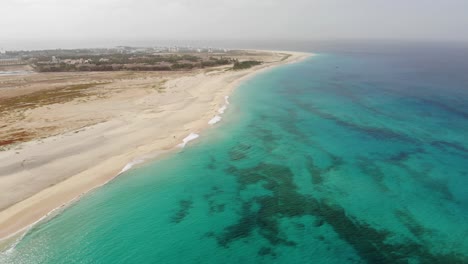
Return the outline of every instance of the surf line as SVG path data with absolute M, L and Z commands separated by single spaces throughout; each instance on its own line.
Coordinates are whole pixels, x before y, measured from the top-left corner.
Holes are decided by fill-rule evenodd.
M 209 125 L 213 125 L 221 121 L 222 117 L 220 115 L 224 114 L 225 111 L 230 103 L 229 100 L 229 96 L 225 96 L 224 99 L 225 99 L 225 103 L 222 107 L 218 109 L 218 113 L 220 114 L 214 116 L 208 123 Z
M 225 95 L 224 100 L 225 104 L 218 109 L 218 114 L 216 115 L 210 120 L 208 122 L 209 125 L 213 125 L 221 121 L 222 117 L 220 115 L 224 114 L 227 108 L 230 103 L 229 100 L 229 96 Z M 188 136 L 183 139 L 182 143 L 178 144 L 177 146 L 181 148 L 184 148 L 188 142 L 189 142 L 198 138 L 199 136 L 198 134 L 194 133 L 190 133 Z
M 199 137 L 199 135 L 195 133 L 191 133 L 186 137 L 184 138 L 182 143 L 177 145 L 178 147 L 183 148 L 185 147 L 187 143 Z
M 143 159 L 136 159 L 126 164 L 122 169 L 117 175 L 119 175 L 129 170 L 134 166 L 142 163 L 146 161 Z

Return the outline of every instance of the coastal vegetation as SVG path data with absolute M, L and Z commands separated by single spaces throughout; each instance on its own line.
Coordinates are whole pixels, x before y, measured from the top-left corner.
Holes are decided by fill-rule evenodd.
M 52 61 L 46 57 L 40 57 L 31 59 L 33 68 L 39 72 L 65 72 L 88 71 L 166 71 L 189 70 L 199 68 L 222 66 L 232 64 L 233 60 L 229 58 L 212 56 L 208 57 L 191 55 L 187 54 L 181 55 L 161 55 L 143 54 L 139 55 L 127 54 L 113 54 L 104 56 L 93 55 L 89 56 L 67 56 Z
M 217 49 L 171 48 L 167 49 L 145 48 L 120 47 L 113 49 L 91 49 L 51 50 L 25 51 L 9 51 L 7 56 L 14 58 L 32 66 L 35 71 L 40 72 L 71 72 L 94 71 L 173 71 L 199 69 L 209 67 L 214 67 L 234 64 L 241 53 L 237 51 L 230 51 Z
M 247 60 L 249 61 L 245 61 L 239 62 L 240 61 L 235 61 L 233 68 L 235 70 L 239 70 L 246 69 L 250 68 L 254 66 L 260 65 L 263 62 L 251 60 Z
M 34 92 L 29 94 L 7 98 L 0 100 L 0 113 L 5 113 L 9 111 L 19 111 L 38 107 L 52 104 L 69 102 L 77 98 L 90 96 L 91 92 L 88 90 L 98 85 L 109 84 L 107 83 L 85 83 L 83 84 L 76 84 L 49 90 Z
M 114 71 L 181 71 L 231 65 L 233 70 L 237 70 L 248 69 L 262 63 L 262 59 L 254 59 L 251 57 L 252 53 L 236 50 L 229 51 L 224 49 L 164 48 L 160 49 L 156 48 L 143 48 L 120 47 L 112 49 L 75 49 L 65 50 L 61 49 L 55 50 L 19 51 L 9 51 L 8 56 L 20 60 L 31 67 L 35 72 L 82 72 L 99 71 L 103 72 Z M 280 61 L 286 60 L 289 56 L 285 55 Z M 260 54 L 255 54 L 252 56 L 257 56 Z
M 91 96 L 93 93 L 92 89 L 99 85 L 109 84 L 107 83 L 85 83 L 81 84 L 76 84 L 58 88 L 43 91 L 39 91 L 24 95 L 0 99 L 0 114 L 3 115 L 10 113 L 14 115 L 15 120 L 19 121 L 25 118 L 24 112 L 29 109 L 32 109 L 53 104 L 64 103 L 80 98 L 85 98 Z M 34 130 L 22 128 L 11 128 L 3 131 L 0 130 L 0 150 L 4 150 L 8 149 L 7 146 L 32 140 L 38 135 Z M 42 133 L 49 130 L 55 130 L 57 127 L 49 126 L 41 127 Z M 4 126 L 0 126 L 0 129 L 7 128 Z

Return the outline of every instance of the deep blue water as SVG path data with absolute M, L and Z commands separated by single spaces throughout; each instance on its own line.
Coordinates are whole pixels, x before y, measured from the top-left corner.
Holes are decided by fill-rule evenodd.
M 221 123 L 203 134 L 182 151 L 169 157 L 130 171 L 104 187 L 87 196 L 56 217 L 35 227 L 11 252 L 0 256 L 1 263 L 468 263 L 468 54 L 465 50 L 431 46 L 407 49 L 393 47 L 322 53 L 300 63 L 275 68 L 242 84 L 231 98 L 231 104 Z

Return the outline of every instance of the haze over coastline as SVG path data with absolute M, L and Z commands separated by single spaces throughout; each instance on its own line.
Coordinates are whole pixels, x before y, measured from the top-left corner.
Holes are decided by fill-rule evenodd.
M 398 264 L 417 263 L 468 264 L 468 137 L 468 0 L 394 0 L 199 0 L 4 0 L 0 9 L 0 264 L 71 263 L 328 263 Z
M 330 1 L 326 0 L 307 1 L 303 0 L 249 1 L 245 0 L 227 1 L 200 0 L 195 2 L 184 0 L 171 1 L 159 0 L 155 1 L 105 0 L 64 1 L 50 0 L 8 0 L 2 3 L 2 15 L 0 19 L 0 48 L 11 49 L 38 49 L 108 47 L 120 45 L 152 45 L 156 44 L 183 45 L 225 45 L 231 48 L 245 48 L 245 44 L 255 45 L 255 42 L 279 42 L 289 40 L 297 41 L 362 40 L 445 42 L 468 42 L 468 18 L 466 14 L 468 2 L 461 0 L 433 1 L 425 0 L 405 1 L 363 0 L 356 2 L 341 0 Z

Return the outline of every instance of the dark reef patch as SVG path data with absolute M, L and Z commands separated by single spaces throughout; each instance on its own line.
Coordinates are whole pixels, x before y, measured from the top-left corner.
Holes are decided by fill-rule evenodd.
M 248 201 L 241 201 L 242 205 L 239 221 L 227 227 L 220 234 L 216 234 L 216 238 L 220 246 L 227 247 L 234 241 L 248 237 L 257 232 L 273 246 L 281 245 L 288 246 L 295 246 L 296 242 L 290 240 L 280 228 L 280 219 L 285 218 L 290 218 L 310 215 L 317 219 L 313 224 L 317 228 L 327 224 L 337 233 L 339 237 L 355 249 L 361 259 L 369 263 L 407 263 L 411 260 L 417 263 L 468 263 L 467 256 L 452 254 L 436 254 L 430 251 L 426 244 L 418 240 L 408 239 L 402 243 L 394 244 L 389 242 L 394 234 L 386 230 L 379 230 L 351 216 L 340 206 L 299 193 L 293 179 L 293 172 L 286 166 L 275 164 L 261 163 L 251 168 L 241 169 L 231 166 L 227 171 L 237 178 L 240 190 L 245 189 L 247 185 L 261 183 L 265 189 L 271 190 L 272 195 L 262 195 Z M 420 227 L 413 217 L 400 213 L 400 217 L 406 226 L 418 237 L 430 231 Z M 261 248 L 258 255 L 267 255 L 272 252 L 266 248 Z M 340 164 L 339 160 L 335 160 L 334 164 Z
M 263 247 L 258 251 L 258 255 L 261 256 L 269 256 L 276 257 L 276 253 L 274 251 L 271 247 Z
M 459 108 L 450 106 L 446 104 L 440 102 L 440 100 L 436 100 L 424 98 L 419 98 L 419 100 L 421 100 L 423 104 L 429 104 L 432 106 L 436 107 L 445 111 L 449 113 L 458 115 L 463 118 L 468 118 L 468 113 L 463 111 L 463 108 L 461 111 Z
M 434 141 L 430 143 L 431 145 L 444 151 L 451 152 L 449 151 L 453 150 L 457 151 L 464 156 L 468 156 L 468 149 L 466 148 L 462 145 L 457 143 L 444 141 Z
M 244 153 L 238 150 L 233 150 L 229 151 L 229 156 L 231 161 L 236 161 L 241 160 L 247 158 L 247 155 Z
M 381 190 L 386 192 L 390 191 L 385 183 L 385 174 L 381 169 L 375 162 L 370 159 L 364 157 L 360 157 L 357 161 L 356 165 L 364 174 L 370 176 Z
M 179 203 L 179 209 L 177 213 L 171 218 L 171 221 L 175 223 L 179 223 L 184 220 L 185 217 L 189 214 L 189 210 L 193 207 L 193 201 L 189 200 L 181 200 Z
M 224 212 L 225 208 L 225 204 L 218 204 L 211 200 L 209 202 L 209 213 L 211 214 Z
M 209 164 L 208 162 L 207 168 L 210 170 L 214 170 L 218 167 L 216 165 L 217 163 L 217 162 L 215 158 L 211 156 L 210 159 Z
M 223 193 L 223 190 L 220 188 L 216 186 L 214 186 L 211 188 L 211 192 L 208 192 L 210 193 L 204 195 L 204 198 L 208 200 L 212 197 Z
M 327 153 L 329 157 L 329 163 L 331 163 L 324 167 L 320 167 L 315 164 L 313 158 L 309 156 L 306 156 L 306 160 L 305 164 L 308 171 L 311 177 L 313 185 L 319 185 L 323 183 L 324 179 L 324 175 L 325 175 L 331 171 L 336 169 L 343 165 L 344 163 L 343 159 L 337 156 L 327 152 Z
M 454 201 L 454 197 L 448 186 L 448 184 L 446 181 L 439 179 L 434 179 L 430 177 L 430 169 L 426 169 L 421 171 L 417 171 L 407 165 L 403 163 L 398 163 L 397 165 L 404 170 L 405 170 L 406 174 L 411 176 L 415 180 L 424 187 L 430 190 L 440 194 L 443 199 Z
M 228 247 L 230 243 L 238 239 L 243 238 L 250 236 L 253 231 L 256 227 L 256 223 L 257 217 L 255 213 L 251 211 L 250 206 L 251 208 L 251 202 L 245 202 L 242 207 L 241 218 L 236 224 L 226 227 L 223 234 L 217 236 L 218 244 L 224 247 Z
M 388 118 L 392 118 L 396 119 L 396 116 L 389 112 L 384 112 L 381 107 L 376 107 L 370 106 L 366 104 L 364 98 L 369 95 L 363 96 L 363 93 L 358 93 L 354 90 L 347 87 L 349 85 L 343 85 L 342 83 L 343 79 L 339 81 L 334 83 L 330 85 L 330 91 L 332 91 L 341 98 L 345 98 L 350 100 L 350 104 L 363 108 L 372 113 L 376 116 L 380 116 Z
M 263 128 L 261 124 L 254 124 L 256 125 L 251 125 L 249 129 L 250 129 L 254 131 L 255 137 L 256 139 L 260 139 L 263 145 L 266 152 L 270 152 L 278 145 L 277 142 L 280 138 L 279 136 L 274 134 L 271 130 Z
M 245 151 L 243 152 L 249 151 L 252 147 L 252 145 L 241 143 L 237 145 L 236 148 L 240 151 Z
M 389 157 L 388 160 L 392 162 L 399 162 L 406 161 L 409 157 L 411 153 L 405 151 L 401 151 Z
M 387 161 L 394 162 L 403 162 L 409 159 L 412 155 L 421 154 L 425 153 L 425 150 L 421 148 L 415 148 L 417 149 L 406 151 L 401 151 L 391 155 L 387 158 Z
M 223 212 L 225 209 L 225 204 L 221 203 L 219 203 L 216 199 L 212 199 L 212 198 L 222 194 L 223 192 L 223 190 L 218 187 L 214 186 L 213 185 L 210 192 L 204 195 L 204 197 L 207 201 L 209 206 L 209 212 L 210 214 L 219 213 Z
M 430 235 L 434 232 L 433 231 L 422 226 L 414 219 L 414 215 L 413 217 L 410 212 L 401 210 L 396 210 L 395 213 L 396 217 L 405 225 L 412 234 L 420 240 L 422 241 L 424 235 Z
M 335 122 L 336 124 L 346 128 L 360 133 L 369 136 L 378 140 L 395 140 L 403 142 L 410 143 L 416 145 L 420 143 L 419 141 L 413 138 L 401 133 L 399 133 L 387 128 L 367 126 L 362 125 L 344 120 L 336 116 L 326 112 L 319 110 L 318 108 L 311 105 L 300 102 L 297 102 L 298 105 L 305 110 L 310 112 L 322 118 Z
M 324 180 L 322 174 L 322 170 L 314 164 L 314 162 L 312 158 L 308 156 L 306 158 L 306 167 L 311 177 L 312 181 L 312 182 L 314 185 L 318 185 L 322 184 Z
M 298 142 L 302 142 L 305 144 L 312 144 L 311 140 L 310 142 L 310 137 L 312 133 L 311 129 L 305 132 L 301 131 L 298 126 L 303 119 L 299 118 L 297 110 L 294 110 L 290 108 L 286 110 L 287 114 L 282 115 L 278 117 L 277 116 L 278 121 L 278 125 L 280 125 L 283 130 L 289 133 L 289 136 L 291 136 L 295 138 Z
M 255 135 L 263 141 L 263 142 L 270 143 L 278 140 L 280 138 L 276 136 L 275 136 L 272 131 L 267 129 L 261 128 L 257 128 L 256 132 L 257 134 Z
M 251 145 L 241 143 L 236 145 L 230 149 L 229 154 L 228 152 L 231 161 L 235 161 L 244 159 L 248 157 L 247 154 L 252 147 Z

